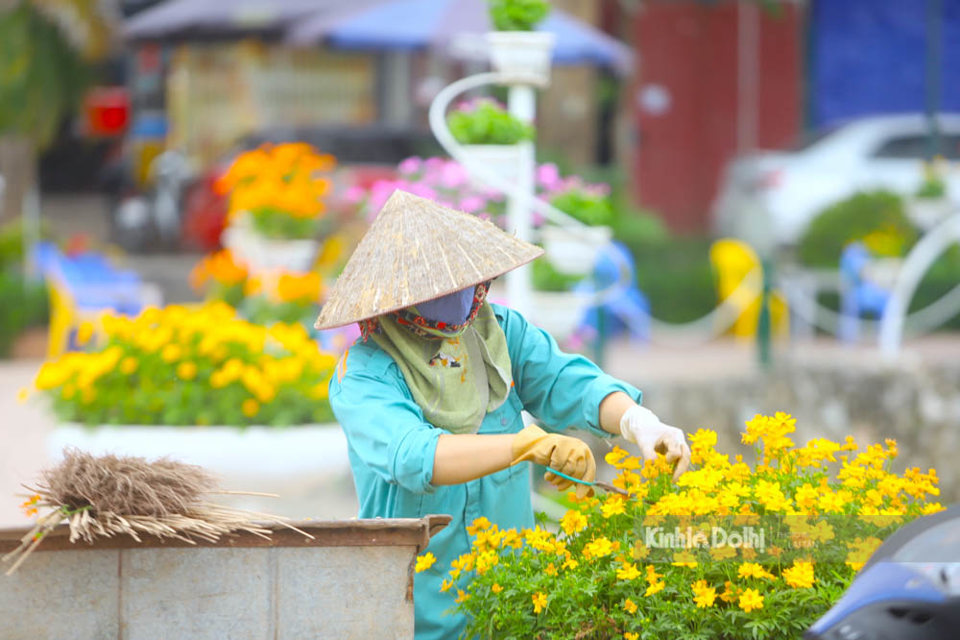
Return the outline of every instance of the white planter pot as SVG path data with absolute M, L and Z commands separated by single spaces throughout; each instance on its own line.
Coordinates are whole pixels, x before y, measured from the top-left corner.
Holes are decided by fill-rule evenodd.
M 917 198 L 909 202 L 907 208 L 908 217 L 921 229 L 926 230 L 931 228 L 956 211 L 958 207 L 948 198 L 931 199 Z
M 520 145 L 462 145 L 461 150 L 465 167 L 471 175 L 471 181 L 475 189 L 485 189 L 491 186 L 481 179 L 473 178 L 473 167 L 480 167 L 504 181 L 513 186 L 521 170 L 523 155 Z
M 222 242 L 250 272 L 256 275 L 278 270 L 304 272 L 311 268 L 316 258 L 320 243 L 313 239 L 298 239 L 284 240 L 268 238 L 254 231 L 247 220 L 242 218 L 225 228 L 222 235 Z
M 552 53 L 555 41 L 555 35 L 549 32 L 529 31 L 494 31 L 486 34 L 491 63 L 494 71 L 509 76 L 508 82 L 520 84 L 532 84 L 545 87 L 549 82 Z
M 51 431 L 46 442 L 47 453 L 54 462 L 61 460 L 64 449 L 70 447 L 96 455 L 110 454 L 136 456 L 153 459 L 167 456 L 181 462 L 198 465 L 219 477 L 222 489 L 277 493 L 279 498 L 248 496 L 215 496 L 212 501 L 242 508 L 296 518 L 349 517 L 356 515 L 356 500 L 352 486 L 346 439 L 338 424 L 301 425 L 281 428 L 260 426 L 242 428 L 223 426 L 193 427 L 173 426 L 109 425 L 90 427 L 74 424 L 61 424 Z
M 586 310 L 592 303 L 595 296 L 589 293 L 571 291 L 567 292 L 532 291 L 531 318 L 534 324 L 550 333 L 556 340 L 562 341 L 571 336 L 583 317 Z
M 540 230 L 540 236 L 548 259 L 555 269 L 561 273 L 569 275 L 586 275 L 590 273 L 601 250 L 612 240 L 612 230 L 606 226 L 584 227 L 564 227 L 553 225 L 545 225 Z

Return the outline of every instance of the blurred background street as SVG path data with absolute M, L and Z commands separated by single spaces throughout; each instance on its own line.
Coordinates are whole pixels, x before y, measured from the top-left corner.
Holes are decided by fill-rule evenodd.
M 449 86 L 491 70 L 485 2 L 370 0 L 347 3 L 324 0 L 117 0 L 101 2 L 13 0 L 0 4 L 0 525 L 24 524 L 13 493 L 58 458 L 56 430 L 77 423 L 126 429 L 157 427 L 232 432 L 334 424 L 324 390 L 337 358 L 358 335 L 356 327 L 318 334 L 309 328 L 338 272 L 387 197 L 398 188 L 477 214 L 545 246 L 548 255 L 494 286 L 494 299 L 516 306 L 559 341 L 645 391 L 645 404 L 679 428 L 716 428 L 723 450 L 739 452 L 739 431 L 755 413 L 789 412 L 798 418 L 798 444 L 814 437 L 897 438 L 905 466 L 938 467 L 945 505 L 960 497 L 960 332 L 960 0 L 557 0 L 539 32 L 556 34 L 545 79 L 477 84 L 451 97 Z M 341 441 L 331 440 L 329 452 L 317 451 L 317 472 L 284 477 L 269 464 L 224 474 L 226 488 L 278 492 L 283 499 L 237 503 L 294 517 L 341 518 L 354 516 L 357 504 Z M 282 343 L 282 355 L 249 345 Z M 147 452 L 164 455 L 162 441 Z

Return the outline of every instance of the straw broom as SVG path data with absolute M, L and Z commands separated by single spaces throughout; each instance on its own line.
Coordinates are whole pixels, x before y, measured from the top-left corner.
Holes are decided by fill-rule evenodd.
M 13 562 L 6 574 L 11 575 L 41 543 L 45 535 L 65 521 L 70 531 L 70 542 L 127 534 L 139 542 L 142 535 L 176 539 L 193 544 L 198 540 L 213 542 L 228 534 L 246 532 L 268 539 L 272 531 L 265 525 L 280 524 L 311 538 L 309 534 L 291 525 L 283 517 L 235 509 L 207 502 L 206 497 L 211 494 L 271 495 L 251 492 L 235 492 L 219 490 L 212 475 L 200 467 L 162 458 L 153 462 L 139 457 L 105 455 L 100 457 L 68 448 L 60 465 L 42 472 L 40 482 L 34 487 L 24 485 L 33 495 L 23 506 L 39 516 L 33 528 L 22 537 L 18 547 L 1 558 L 0 562 Z

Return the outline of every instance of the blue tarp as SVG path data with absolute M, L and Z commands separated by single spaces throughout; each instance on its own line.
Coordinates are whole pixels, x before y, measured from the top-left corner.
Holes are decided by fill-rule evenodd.
M 883 113 L 924 112 L 927 105 L 927 0 L 816 0 L 811 7 L 810 67 L 811 125 L 821 126 L 863 115 Z M 939 67 L 942 74 L 939 111 L 960 111 L 960 0 L 940 0 L 942 56 Z

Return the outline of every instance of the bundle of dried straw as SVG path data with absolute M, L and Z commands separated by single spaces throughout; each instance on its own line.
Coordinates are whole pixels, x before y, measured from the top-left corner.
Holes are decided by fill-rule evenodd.
M 70 542 L 126 534 L 139 542 L 141 534 L 178 539 L 194 544 L 197 539 L 213 542 L 230 533 L 244 531 L 268 539 L 271 532 L 267 525 L 280 524 L 312 538 L 278 516 L 234 509 L 206 502 L 206 497 L 211 494 L 270 495 L 219 490 L 213 477 L 204 469 L 164 458 L 152 462 L 140 457 L 96 456 L 68 448 L 60 465 L 42 473 L 40 482 L 34 487 L 24 485 L 33 494 L 26 504 L 34 513 L 40 513 L 34 527 L 22 538 L 19 546 L 0 560 L 13 563 L 6 573 L 11 575 L 36 548 L 48 532 L 65 521 L 70 528 Z

